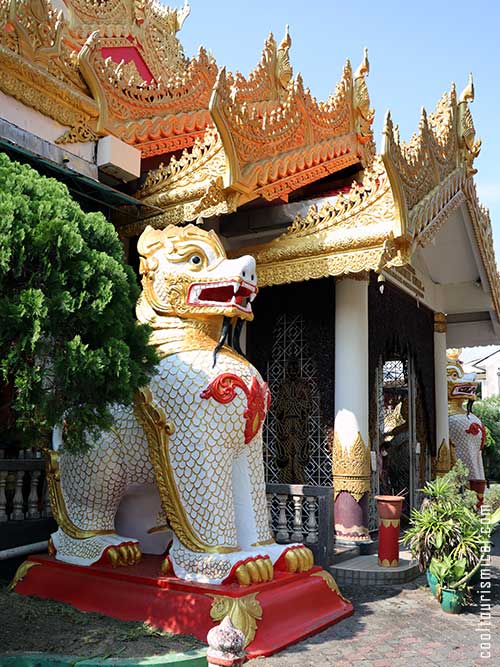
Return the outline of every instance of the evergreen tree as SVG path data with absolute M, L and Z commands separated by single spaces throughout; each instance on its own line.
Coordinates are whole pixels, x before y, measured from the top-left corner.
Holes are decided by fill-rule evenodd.
M 131 404 L 136 389 L 148 382 L 157 362 L 156 351 L 148 345 L 149 329 L 137 324 L 133 310 L 140 291 L 133 270 L 125 263 L 122 245 L 114 228 L 100 213 L 84 213 L 63 184 L 54 179 L 43 177 L 30 167 L 11 161 L 5 154 L 0 154 L 0 379 L 14 388 L 13 408 L 18 428 L 26 444 L 35 445 L 44 441 L 54 426 L 63 422 L 64 447 L 71 451 L 82 451 L 91 446 L 100 430 L 112 427 L 111 404 Z

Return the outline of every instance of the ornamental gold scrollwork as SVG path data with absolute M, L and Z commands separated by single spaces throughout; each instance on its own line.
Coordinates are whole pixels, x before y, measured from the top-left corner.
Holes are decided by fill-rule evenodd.
M 261 285 L 272 285 L 346 274 L 359 274 L 366 271 L 380 271 L 391 266 L 397 266 L 407 263 L 407 250 L 396 238 L 399 223 L 389 180 L 381 158 L 376 158 L 370 168 L 366 169 L 360 182 L 354 182 L 348 193 L 339 195 L 333 202 L 327 202 L 319 210 L 312 205 L 305 217 L 297 216 L 287 231 L 282 235 L 269 243 L 244 249 L 256 258 Z
M 243 633 L 245 637 L 245 647 L 247 647 L 253 640 L 257 631 L 257 621 L 261 620 L 263 614 L 261 604 L 256 598 L 259 593 L 252 593 L 252 594 L 240 597 L 217 596 L 217 595 L 210 596 L 213 600 L 210 613 L 211 617 L 214 621 L 221 621 L 228 615 L 233 625 Z
M 61 485 L 61 479 L 59 461 L 59 453 L 53 450 L 44 447 L 42 450 L 45 456 L 45 463 L 48 494 L 52 513 L 59 527 L 70 537 L 77 540 L 82 540 L 102 535 L 113 534 L 114 530 L 88 530 L 79 528 L 71 519 L 67 510 Z
M 446 333 L 447 329 L 447 323 L 446 314 L 439 312 L 434 313 L 434 329 L 435 333 Z
M 324 570 L 311 574 L 311 576 L 316 577 L 323 579 L 330 589 L 336 593 L 339 597 L 347 603 L 350 603 L 350 600 L 349 600 L 343 596 L 334 577 L 328 572 Z
M 169 439 L 175 430 L 172 423 L 168 422 L 164 410 L 154 403 L 151 391 L 147 388 L 142 388 L 136 394 L 134 404 L 134 414 L 146 433 L 151 458 L 162 507 L 169 524 L 182 544 L 192 551 L 203 553 L 231 553 L 238 548 L 208 545 L 201 541 L 195 533 L 189 521 L 181 502 L 169 457 Z
M 451 451 L 449 446 L 445 439 L 443 439 L 436 456 L 432 461 L 433 476 L 439 477 L 444 475 L 450 470 L 452 466 L 451 461 Z
M 355 500 L 359 502 L 363 496 L 371 491 L 371 465 L 370 452 L 364 443 L 361 434 L 358 432 L 357 436 L 349 448 L 343 447 L 337 433 L 334 434 L 334 445 L 332 454 L 333 466 L 333 480 L 334 494 L 335 500 L 342 491 L 348 492 Z
M 8 591 L 13 591 L 18 583 L 22 581 L 30 569 L 35 566 L 40 565 L 40 563 L 34 561 L 26 560 L 19 566 L 11 582 L 8 587 Z

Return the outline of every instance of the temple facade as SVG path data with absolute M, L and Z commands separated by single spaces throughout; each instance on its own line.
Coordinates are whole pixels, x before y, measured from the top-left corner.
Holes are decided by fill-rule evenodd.
M 264 461 L 271 521 L 278 541 L 305 541 L 325 563 L 334 544 L 370 544 L 378 528 L 374 495 L 405 493 L 404 515 L 419 502 L 419 490 L 425 481 L 450 467 L 446 349 L 499 343 L 500 289 L 488 211 L 478 202 L 474 163 L 480 149 L 470 109 L 474 94 L 472 78 L 444 93 L 432 112 L 423 111 L 416 133 L 405 142 L 389 113 L 377 148 L 372 129 L 374 117 L 367 86 L 369 63 L 366 51 L 355 69 L 347 61 L 327 101 L 316 100 L 290 62 L 291 37 L 287 30 L 280 41 L 269 35 L 255 69 L 247 76 L 227 70 L 202 48 L 195 57 L 187 58 L 178 36 L 191 8 L 171 9 L 150 0 L 0 0 L 0 150 L 64 182 L 86 210 L 102 210 L 117 228 L 130 263 L 138 268 L 137 238 L 148 224 L 157 229 L 190 223 L 217 231 L 229 255 L 252 254 L 256 260 L 260 292 L 254 305 L 255 319 L 242 330 L 242 347 L 270 387 L 273 399 L 264 430 Z

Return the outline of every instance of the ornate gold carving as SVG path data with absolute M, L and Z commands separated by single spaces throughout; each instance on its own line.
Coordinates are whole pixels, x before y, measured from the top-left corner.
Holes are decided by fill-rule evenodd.
M 200 49 L 198 56 L 188 60 L 185 56 L 177 35 L 189 13 L 188 4 L 181 10 L 171 9 L 153 0 L 114 0 L 89 6 L 84 0 L 68 0 L 72 39 L 75 50 L 80 51 L 79 60 L 82 74 L 98 100 L 101 113 L 98 128 L 106 133 L 112 133 L 128 143 L 136 145 L 147 156 L 171 152 L 190 146 L 211 123 L 208 107 L 210 95 L 216 78 L 217 65 L 204 49 Z M 103 57 L 103 48 L 106 55 L 124 48 L 130 60 L 117 62 L 111 57 Z
M 488 278 L 496 312 L 500 317 L 500 285 L 497 272 L 489 213 L 479 202 L 472 177 L 475 172 L 474 161 L 480 151 L 481 143 L 477 138 L 469 105 L 474 98 L 472 76 L 468 82 L 458 101 L 454 84 L 449 92 L 443 95 L 434 113 L 427 115 L 423 110 L 418 132 L 407 142 L 400 141 L 398 128 L 393 126 L 390 114 L 386 117 L 382 154 L 405 235 L 416 244 L 424 245 L 430 242 L 453 211 L 465 203 L 470 215 L 477 241 Z
M 387 528 L 390 527 L 398 527 L 400 524 L 400 519 L 386 519 L 382 518 L 381 520 L 380 518 L 380 524 Z
M 467 208 L 471 219 L 474 232 L 481 256 L 486 272 L 491 293 L 497 315 L 500 319 L 500 285 L 494 247 L 492 227 L 489 210 L 480 203 L 478 198 L 475 183 L 471 177 L 466 182 L 463 189 L 466 199 Z
M 363 147 L 364 158 L 363 162 L 364 166 L 368 166 L 372 161 L 375 155 L 375 144 L 373 140 L 373 135 L 372 126 L 375 114 L 374 110 L 370 105 L 370 100 L 365 78 L 369 73 L 368 51 L 365 47 L 363 60 L 353 76 L 353 108 L 355 115 L 355 127 L 357 134 L 358 141 Z
M 55 140 L 57 144 L 70 144 L 80 142 L 98 141 L 100 135 L 91 128 L 85 121 L 81 120 L 77 125 L 75 125 L 61 136 Z
M 16 0 L 0 0 L 0 89 L 6 94 L 52 118 L 63 125 L 71 126 L 83 122 L 89 122 L 98 115 L 96 104 L 91 98 L 63 36 L 66 27 L 61 13 L 56 13 L 47 0 L 30 0 L 23 2 Z
M 400 141 L 398 128 L 394 127 L 389 113 L 386 117 L 382 155 L 393 186 L 398 205 L 407 219 L 407 230 L 409 234 L 418 238 L 425 232 L 427 227 L 436 223 L 436 219 L 459 192 L 467 178 L 475 172 L 471 165 L 479 152 L 480 141 L 475 141 L 475 131 L 468 103 L 473 100 L 473 88 L 471 79 L 458 102 L 454 85 L 442 97 L 433 113 L 428 115 L 423 109 L 418 131 L 408 142 Z
M 42 450 L 45 455 L 46 463 L 46 475 L 48 492 L 52 513 L 59 527 L 70 537 L 74 539 L 81 540 L 94 537 L 101 535 L 113 534 L 114 530 L 88 530 L 82 529 L 75 525 L 69 516 L 61 487 L 61 483 L 59 461 L 59 455 L 56 451 L 45 448 Z
M 406 247 L 395 241 L 400 226 L 388 178 L 381 159 L 377 158 L 369 169 L 365 170 L 361 182 L 354 182 L 349 192 L 345 194 L 341 193 L 331 202 L 326 202 L 319 211 L 313 204 L 305 217 L 298 216 L 285 234 L 266 244 L 244 249 L 256 257 L 260 285 L 272 285 L 323 277 L 330 275 L 355 274 L 372 270 L 380 271 L 385 268 L 406 263 L 408 259 Z
M 446 333 L 447 329 L 447 323 L 446 314 L 439 312 L 434 313 L 434 331 L 437 333 Z
M 448 444 L 444 438 L 438 450 L 437 455 L 432 461 L 432 467 L 433 477 L 438 477 L 442 476 L 448 472 L 452 468 L 451 461 L 451 453 L 450 448 Z
M 322 570 L 323 571 L 313 573 L 311 576 L 318 577 L 324 580 L 330 589 L 336 593 L 339 597 L 347 603 L 350 603 L 350 601 L 342 595 L 339 588 L 337 583 L 334 578 L 328 571 Z
M 197 537 L 186 515 L 180 500 L 174 475 L 170 462 L 168 450 L 170 435 L 174 432 L 174 427 L 167 419 L 163 410 L 154 403 L 151 391 L 147 388 L 142 388 L 137 392 L 135 400 L 134 414 L 146 433 L 151 458 L 163 510 L 171 527 L 182 544 L 192 551 L 206 553 L 230 553 L 236 551 L 236 547 L 215 546 L 205 544 Z
M 218 131 L 210 130 L 178 159 L 172 158 L 170 163 L 152 172 L 139 195 L 145 202 L 166 209 L 168 213 L 167 221 L 174 224 L 195 219 L 199 215 L 206 217 L 227 213 L 259 196 L 269 200 L 280 198 L 286 200 L 291 191 L 360 161 L 368 152 L 370 113 L 366 109 L 367 92 L 364 80 L 366 66 L 361 66 L 354 83 L 350 66 L 346 64 L 341 81 L 328 102 L 318 103 L 304 87 L 300 75 L 293 81 L 289 58 L 290 38 L 287 32 L 279 48 L 271 34 L 266 43 L 261 61 L 255 71 L 246 79 L 239 73 L 232 75 L 223 69 L 219 72 L 210 104 L 210 112 Z M 364 113 L 368 115 L 361 128 L 357 119 Z M 357 107 L 353 106 L 354 88 Z
M 290 76 L 286 89 L 277 85 L 270 63 L 275 61 L 268 53 L 276 48 L 275 42 L 267 42 L 262 61 L 255 74 L 247 80 L 240 75 L 234 76 L 222 69 L 219 73 L 210 104 L 210 112 L 221 137 L 227 159 L 227 169 L 223 184 L 245 195 L 260 195 L 267 199 L 285 198 L 294 189 L 360 160 L 360 152 L 353 119 L 352 94 L 353 84 L 351 66 L 347 66 L 333 96 L 323 103 L 318 103 L 304 87 L 300 75 L 291 80 L 291 68 L 285 68 L 287 73 L 281 84 Z M 287 49 L 282 45 L 283 57 Z M 266 97 L 257 99 L 263 93 Z
M 71 29 L 74 35 L 85 40 L 92 32 L 99 30 L 105 39 L 121 39 L 129 37 L 129 45 L 139 44 L 145 60 L 153 75 L 157 79 L 168 73 L 176 72 L 182 74 L 186 61 L 182 47 L 176 35 L 181 29 L 191 10 L 187 1 L 182 9 L 173 9 L 153 0 L 106 0 L 106 2 L 88 2 L 88 0 L 64 0 L 69 12 Z
M 481 147 L 481 139 L 475 139 L 475 129 L 471 112 L 470 113 L 469 102 L 474 102 L 474 88 L 472 74 L 470 74 L 467 86 L 465 87 L 460 96 L 457 112 L 458 117 L 457 119 L 458 141 L 462 152 L 461 156 L 465 166 L 467 176 L 473 176 L 477 171 L 473 165 L 475 159 L 479 154 Z
M 370 452 L 364 443 L 361 435 L 358 431 L 357 437 L 349 447 L 344 447 L 340 441 L 336 432 L 334 435 L 334 445 L 332 454 L 333 468 L 333 478 L 334 496 L 335 500 L 341 491 L 347 491 L 358 503 L 363 496 L 371 491 L 371 469 Z
M 378 559 L 378 565 L 382 567 L 398 567 L 400 562 L 396 559 L 392 560 L 394 561 L 390 561 L 387 559 Z
M 9 591 L 13 591 L 19 582 L 22 581 L 30 569 L 35 566 L 40 565 L 40 563 L 28 560 L 26 560 L 18 567 L 14 576 L 8 588 Z
M 257 621 L 262 620 L 262 608 L 259 601 L 256 598 L 259 593 L 253 593 L 247 596 L 237 597 L 218 596 L 216 595 L 210 596 L 214 600 L 212 604 L 210 613 L 211 617 L 214 621 L 221 621 L 228 615 L 233 625 L 243 633 L 245 637 L 245 647 L 249 645 L 253 640 L 257 631 Z
M 177 212 L 175 222 L 196 220 L 202 212 L 205 216 L 218 215 L 235 210 L 234 198 L 224 192 L 222 178 L 225 168 L 226 160 L 222 144 L 216 129 L 208 129 L 203 137 L 196 140 L 191 150 L 185 150 L 179 159 L 172 157 L 169 163 L 149 172 L 143 187 L 138 194 L 144 203 Z

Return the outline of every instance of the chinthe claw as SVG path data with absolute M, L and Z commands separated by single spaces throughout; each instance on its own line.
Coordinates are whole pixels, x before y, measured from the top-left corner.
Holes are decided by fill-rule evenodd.
M 271 560 L 268 558 L 257 558 L 257 559 L 249 561 L 238 566 L 235 571 L 235 575 L 238 582 L 241 586 L 247 586 L 251 584 L 267 582 L 272 580 L 274 576 L 274 569 Z
M 112 547 L 107 550 L 107 555 L 110 561 L 113 568 L 116 568 L 119 564 L 119 554 L 116 548 Z
M 250 584 L 251 580 L 250 575 L 245 564 L 241 564 L 236 570 L 235 573 L 238 583 L 242 586 L 246 586 Z
M 135 542 L 132 546 L 133 551 L 134 549 L 135 558 L 135 562 L 138 563 L 141 561 L 142 557 L 142 553 L 140 548 L 138 544 L 136 543 Z

